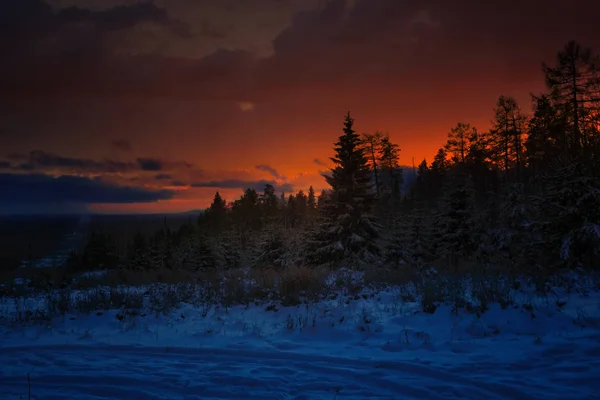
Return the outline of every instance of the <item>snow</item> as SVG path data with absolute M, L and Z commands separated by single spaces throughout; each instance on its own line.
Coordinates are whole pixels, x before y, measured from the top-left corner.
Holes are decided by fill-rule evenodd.
M 494 303 L 480 316 L 461 310 L 456 314 L 450 305 L 440 305 L 433 314 L 422 313 L 420 304 L 410 299 L 405 289 L 368 290 L 356 296 L 342 295 L 308 305 L 284 307 L 274 303 L 256 304 L 231 308 L 183 304 L 166 315 L 142 314 L 130 318 L 118 310 L 92 312 L 88 315 L 65 315 L 46 325 L 21 326 L 5 323 L 0 326 L 0 399 L 27 398 L 29 373 L 32 399 L 397 399 L 423 398 L 442 399 L 588 399 L 600 397 L 600 292 L 570 293 L 554 288 L 554 294 L 539 295 L 529 291 L 515 292 L 514 304 L 504 309 Z M 0 300 L 0 315 L 7 316 L 14 311 L 14 301 Z

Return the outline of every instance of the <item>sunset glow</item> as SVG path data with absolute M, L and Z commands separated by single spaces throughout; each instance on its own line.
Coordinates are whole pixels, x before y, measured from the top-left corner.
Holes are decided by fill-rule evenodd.
M 260 190 L 266 182 L 274 184 L 278 193 L 327 187 L 320 173 L 328 169 L 333 144 L 341 131 L 343 115 L 350 109 L 359 132 L 385 131 L 401 147 L 400 164 L 407 165 L 431 158 L 443 144 L 450 128 L 460 121 L 476 126 L 481 131 L 488 129 L 496 99 L 502 94 L 514 96 L 526 113 L 530 110 L 530 95 L 544 89 L 540 60 L 551 62 L 566 39 L 575 39 L 595 48 L 600 42 L 592 12 L 582 15 L 551 0 L 544 16 L 531 1 L 521 5 L 518 13 L 467 0 L 459 4 L 435 1 L 415 2 L 389 0 L 325 1 L 309 0 L 231 2 L 231 7 L 217 2 L 162 1 L 155 4 L 130 1 L 56 1 L 51 6 L 40 0 L 27 0 L 0 17 L 30 26 L 29 15 L 40 15 L 46 22 L 23 37 L 18 29 L 9 32 L 14 38 L 0 43 L 11 62 L 3 64 L 0 81 L 2 110 L 0 121 L 0 174 L 49 174 L 87 178 L 104 190 L 131 186 L 147 192 L 141 201 L 120 196 L 85 200 L 85 207 L 95 212 L 169 212 L 205 208 L 217 189 L 231 201 L 247 186 Z M 45 206 L 37 199 L 27 209 Z

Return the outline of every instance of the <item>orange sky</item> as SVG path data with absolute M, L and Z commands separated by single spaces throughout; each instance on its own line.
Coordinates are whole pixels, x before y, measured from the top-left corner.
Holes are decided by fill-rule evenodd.
M 255 1 L 251 3 L 238 0 L 228 2 L 172 0 L 142 5 L 132 0 L 61 0 L 46 8 L 41 0 L 19 2 L 25 13 L 12 15 L 0 9 L 0 15 L 27 29 L 9 31 L 9 41 L 0 41 L 0 50 L 8 56 L 0 80 L 0 147 L 6 154 L 0 154 L 0 174 L 49 174 L 90 179 L 98 197 L 72 195 L 96 212 L 150 212 L 181 211 L 206 207 L 217 189 L 229 200 L 238 197 L 243 187 L 271 182 L 284 191 L 326 187 L 319 171 L 326 169 L 333 145 L 340 134 L 345 113 L 350 109 L 359 132 L 387 131 L 401 147 L 401 165 L 428 159 L 444 144 L 447 132 L 460 120 L 486 130 L 499 95 L 514 95 L 526 112 L 530 109 L 530 92 L 539 93 L 544 89 L 541 62 L 553 63 L 556 52 L 571 38 L 597 50 L 600 44 L 595 17 L 600 6 L 592 0 L 576 0 L 571 7 L 558 0 L 551 0 L 542 8 L 534 0 L 511 4 L 500 10 L 475 0 L 414 2 L 406 0 Z M 153 193 L 135 193 L 131 203 L 121 187 L 136 187 Z M 23 183 L 18 192 L 31 199 L 36 191 Z M 26 15 L 42 15 L 46 23 L 33 25 Z M 81 8 L 67 13 L 60 8 L 75 5 Z M 44 209 L 40 200 L 32 201 L 32 208 Z M 152 195 L 159 188 L 172 191 Z

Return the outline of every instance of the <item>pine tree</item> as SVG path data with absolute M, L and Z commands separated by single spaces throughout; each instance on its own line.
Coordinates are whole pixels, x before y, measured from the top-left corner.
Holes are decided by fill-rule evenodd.
M 400 216 L 394 219 L 391 238 L 386 247 L 386 260 L 396 267 L 405 266 L 410 266 L 421 272 L 426 269 L 428 262 L 432 260 L 433 250 L 430 245 L 431 241 L 430 225 L 425 216 L 425 210 L 417 205 L 410 213 L 404 213 Z
M 398 144 L 392 143 L 388 135 L 382 135 L 380 139 L 380 151 L 378 161 L 382 174 L 381 184 L 382 190 L 394 203 L 398 202 L 402 194 L 402 188 L 404 181 L 403 172 L 399 165 L 399 158 L 400 150 Z
M 270 184 L 266 184 L 263 193 L 260 198 L 260 201 L 265 221 L 268 224 L 274 222 L 278 212 L 278 199 L 275 193 L 275 188 Z
M 430 175 L 430 170 L 426 162 L 428 161 L 424 160 L 419 164 L 416 175 L 412 183 L 409 195 L 410 201 L 413 204 L 421 202 L 431 201 L 432 197 L 430 194 L 431 190 L 431 187 L 429 179 Z
M 151 268 L 158 269 L 171 268 L 172 251 L 171 244 L 171 239 L 168 230 L 162 229 L 156 233 L 152 239 L 149 250 L 150 254 Z
M 259 197 L 256 190 L 247 188 L 241 198 L 237 200 L 233 203 L 231 212 L 232 218 L 238 230 L 240 237 L 242 246 L 245 247 L 250 238 L 250 232 L 259 230 L 262 226 L 261 210 L 259 204 Z
M 293 264 L 293 261 L 288 258 L 289 249 L 286 242 L 286 237 L 282 231 L 276 227 L 269 227 L 262 232 L 258 244 L 253 250 L 253 259 L 252 263 L 254 267 L 259 268 L 269 267 L 279 269 L 287 267 Z
M 566 144 L 569 148 L 563 148 L 564 152 L 576 157 L 596 146 L 598 139 L 598 130 L 600 98 L 598 94 L 598 87 L 600 80 L 600 64 L 597 56 L 588 48 L 584 48 L 574 41 L 570 41 L 565 46 L 563 50 L 558 53 L 555 67 L 550 67 L 544 63 L 543 68 L 547 85 L 551 92 L 550 94 L 553 104 L 568 121 L 569 138 Z
M 107 269 L 117 268 L 119 264 L 119 255 L 114 241 L 108 236 L 102 233 L 96 232 L 98 233 L 92 233 L 83 250 L 82 259 L 82 265 L 86 270 Z
M 174 251 L 174 263 L 177 268 L 193 272 L 198 272 L 205 271 L 209 269 L 214 269 L 218 267 L 218 259 L 214 249 L 209 240 L 209 238 L 202 234 L 198 234 L 184 238 L 180 244 Z
M 378 167 L 379 161 L 379 155 L 382 149 L 382 142 L 383 134 L 378 131 L 373 134 L 365 133 L 362 136 L 361 140 L 364 147 L 364 151 L 366 156 L 367 161 L 367 165 L 371 168 L 373 173 L 375 184 L 376 194 L 378 198 L 380 195 L 380 179 Z
M 448 138 L 446 146 L 446 151 L 453 153 L 454 159 L 458 162 L 464 163 L 466 160 L 467 152 L 472 141 L 476 139 L 477 132 L 476 128 L 466 123 L 458 123 L 448 134 Z
M 471 257 L 476 248 L 477 238 L 477 227 L 474 220 L 474 199 L 473 187 L 471 178 L 467 173 L 464 165 L 459 164 L 454 167 L 449 176 L 436 218 L 435 225 L 435 243 L 437 252 L 450 272 L 458 273 L 460 265 Z
M 299 223 L 305 222 L 306 215 L 308 211 L 308 199 L 306 195 L 303 190 L 299 190 L 295 197 L 295 203 L 294 205 L 296 209 L 296 213 Z
M 534 205 L 537 211 L 537 217 L 534 223 L 534 229 L 542 241 L 539 248 L 540 259 L 544 260 L 546 266 L 561 267 L 559 266 L 577 267 L 581 266 L 597 268 L 600 254 L 600 179 L 598 161 L 592 160 L 575 161 L 567 162 L 557 160 L 543 176 L 543 189 L 541 193 L 534 197 Z
M 151 264 L 151 260 L 149 258 L 148 246 L 146 238 L 142 233 L 138 232 L 134 236 L 133 240 L 128 247 L 127 263 L 126 268 L 133 270 L 144 270 L 149 268 Z
M 215 233 L 218 234 L 223 231 L 226 227 L 227 223 L 227 204 L 225 200 L 221 197 L 218 191 L 217 191 L 211 204 L 208 210 L 206 210 L 206 214 L 205 218 L 210 230 Z
M 553 105 L 551 100 L 546 94 L 539 97 L 533 97 L 534 107 L 533 105 L 534 113 L 528 124 L 529 126 L 528 136 L 525 143 L 526 155 L 532 177 L 538 177 L 542 171 L 548 168 L 552 160 L 556 160 L 563 153 L 562 149 L 567 149 L 566 120 Z
M 380 253 L 380 249 L 377 240 L 379 236 L 378 227 L 372 220 L 370 213 L 375 197 L 371 185 L 371 173 L 362 147 L 360 138 L 353 129 L 354 121 L 348 113 L 345 119 L 343 132 L 335 146 L 336 156 L 331 159 L 335 165 L 330 176 L 325 176 L 326 181 L 332 187 L 330 200 L 321 211 L 322 221 L 312 241 L 312 261 L 316 263 L 334 262 L 344 260 L 353 260 L 359 262 L 374 262 Z
M 430 190 L 427 190 L 428 196 L 431 201 L 437 201 L 442 193 L 447 172 L 450 166 L 445 148 L 440 148 L 436 154 L 429 170 L 427 178 L 427 185 Z
M 316 211 L 317 207 L 317 201 L 316 199 L 314 190 L 312 184 L 309 188 L 308 194 L 307 201 L 308 212 L 312 215 Z
M 224 269 L 230 269 L 239 267 L 241 265 L 242 257 L 242 251 L 241 251 L 239 238 L 234 230 L 231 229 L 226 231 L 219 237 L 214 245 L 216 259 L 219 266 Z
M 328 197 L 327 191 L 323 189 L 317 199 L 317 209 L 319 210 L 323 210 L 326 204 Z
M 522 113 L 515 99 L 507 96 L 499 96 L 494 113 L 493 128 L 491 131 L 490 140 L 491 150 L 493 159 L 499 164 L 504 171 L 506 177 L 508 178 L 510 169 L 514 167 L 516 172 L 517 177 L 521 177 L 523 166 L 523 136 L 525 132 L 525 125 L 526 118 Z

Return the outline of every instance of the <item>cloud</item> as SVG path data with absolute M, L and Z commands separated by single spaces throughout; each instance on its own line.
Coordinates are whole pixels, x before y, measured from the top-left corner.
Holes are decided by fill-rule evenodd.
M 188 186 L 187 184 L 183 182 L 178 180 L 175 180 L 170 182 L 170 186 L 177 187 L 183 187 Z
M 151 158 L 138 158 L 137 161 L 143 171 L 160 171 L 164 168 L 163 164 L 160 160 Z
M 276 169 L 268 165 L 264 164 L 259 164 L 261 165 L 256 165 L 255 168 L 260 171 L 266 172 L 270 174 L 277 179 L 284 179 L 282 180 L 288 179 L 284 176 L 280 175 Z
M 89 204 L 112 203 L 143 203 L 171 199 L 175 193 L 168 190 L 152 190 L 136 187 L 128 187 L 112 185 L 95 178 L 90 178 L 70 176 L 62 176 L 55 178 L 47 175 L 37 174 L 0 174 L 0 204 L 7 207 L 16 204 L 51 204 L 70 203 Z
M 110 172 L 110 173 L 134 171 L 140 169 L 135 163 L 109 160 L 100 161 L 89 159 L 66 157 L 50 153 L 40 150 L 35 150 L 30 153 L 28 161 L 20 165 L 18 169 L 29 171 L 40 171 L 58 169 L 65 169 L 74 172 L 84 172 L 91 173 Z
M 324 162 L 318 158 L 316 158 L 312 161 L 319 166 L 326 167 L 328 167 L 328 165 Z
M 251 181 L 232 179 L 228 180 L 212 181 L 192 183 L 191 187 L 198 188 L 211 188 L 238 189 L 244 190 L 249 188 L 257 191 L 262 192 L 267 184 L 271 185 L 278 191 L 290 192 L 294 190 L 291 184 L 285 183 L 280 183 L 273 181 L 263 180 Z
M 183 39 L 189 37 L 189 30 L 181 21 L 171 18 L 165 10 L 148 1 L 96 11 L 75 7 L 54 10 L 43 0 L 0 1 L 0 51 L 4 59 L 0 69 L 2 76 L 0 86 L 5 90 L 27 93 L 33 91 L 39 94 L 56 95 L 57 90 L 71 93 L 84 91 L 92 86 L 95 94 L 114 92 L 121 80 L 119 76 L 126 72 L 132 78 L 132 71 L 128 71 L 128 67 L 115 58 L 118 52 L 130 53 L 124 34 L 141 23 L 151 23 Z M 134 53 L 135 44 L 130 44 L 131 49 Z M 38 68 L 41 62 L 45 68 Z
M 157 174 L 156 176 L 155 174 L 155 179 L 158 180 L 168 180 L 172 179 L 172 175 L 168 174 Z
M 6 158 L 10 160 L 16 161 L 20 161 L 27 160 L 29 156 L 27 154 L 21 153 L 11 153 L 7 155 L 6 154 Z
M 133 27 L 141 22 L 153 22 L 166 28 L 176 35 L 183 37 L 190 37 L 190 30 L 184 23 L 169 16 L 164 8 L 159 8 L 151 1 L 142 1 L 135 4 L 118 6 L 101 11 L 94 11 L 77 7 L 70 7 L 62 9 L 57 13 L 56 17 L 57 23 L 89 23 L 101 31 L 111 31 L 128 29 Z
M 193 165 L 184 161 L 171 161 L 148 157 L 146 158 L 139 158 L 134 161 L 120 161 L 108 159 L 97 160 L 82 158 L 67 157 L 39 150 L 30 151 L 27 161 L 21 163 L 16 169 L 24 171 L 60 171 L 79 174 L 112 173 L 130 173 L 144 171 L 154 172 L 168 170 L 179 170 L 192 168 Z M 14 160 L 21 160 L 20 156 Z
M 0 161 L 0 169 L 7 169 L 11 168 L 11 163 L 6 161 Z
M 121 41 L 111 42 L 106 39 L 106 32 L 126 29 L 141 21 L 150 20 L 170 27 L 170 20 L 163 10 L 151 4 L 116 8 L 97 12 L 77 8 L 61 10 L 56 17 L 39 17 L 52 21 L 53 30 L 63 30 L 74 21 L 89 23 L 94 27 L 93 34 L 87 35 L 70 32 L 51 41 L 60 49 L 49 50 L 52 58 L 43 71 L 33 67 L 42 61 L 37 52 L 29 52 L 25 60 L 31 61 L 29 68 L 13 68 L 2 83 L 5 93 L 17 94 L 32 93 L 54 96 L 165 96 L 238 101 L 242 110 L 251 110 L 256 102 L 277 98 L 277 92 L 284 89 L 302 88 L 306 85 L 324 84 L 344 81 L 362 70 L 365 62 L 387 65 L 388 59 L 382 59 L 381 49 L 393 38 L 404 43 L 410 42 L 403 34 L 412 15 L 408 6 L 400 10 L 388 0 L 378 2 L 379 6 L 373 6 L 371 1 L 356 1 L 354 7 L 348 7 L 344 0 L 332 0 L 323 8 L 296 14 L 291 25 L 273 40 L 274 54 L 266 59 L 256 59 L 252 51 L 221 49 L 201 59 L 165 57 L 158 54 L 134 55 L 118 51 Z M 32 40 L 37 41 L 47 36 L 46 32 L 37 32 Z M 392 33 L 385 33 L 399 26 L 403 27 Z M 396 61 L 407 58 L 395 55 Z M 347 54 L 353 54 L 351 64 Z M 383 55 L 397 53 L 386 51 Z M 388 71 L 395 71 L 393 64 Z M 409 9 L 406 16 L 401 12 Z
M 332 171 L 330 170 L 318 170 L 319 174 L 323 177 L 331 177 L 332 175 Z
M 446 84 L 478 74 L 489 76 L 493 71 L 514 74 L 510 67 L 533 68 L 539 75 L 539 64 L 548 48 L 554 50 L 571 36 L 591 40 L 595 38 L 598 4 L 589 4 L 594 10 L 582 15 L 577 14 L 576 8 L 562 7 L 559 0 L 549 0 L 547 12 L 541 13 L 534 1 L 519 6 L 519 13 L 513 13 L 511 6 L 491 11 L 492 4 L 483 4 L 477 0 L 450 2 L 427 0 L 416 2 L 401 0 L 329 0 L 324 6 L 297 13 L 289 26 L 273 39 L 273 55 L 257 59 L 250 50 L 221 49 L 201 59 L 166 57 L 157 51 L 136 55 L 121 49 L 123 40 L 111 39 L 111 33 L 126 31 L 142 22 L 151 22 L 176 33 L 184 41 L 187 34 L 165 10 L 147 2 L 100 11 L 92 11 L 79 8 L 62 9 L 56 13 L 45 3 L 39 0 L 2 1 L 0 13 L 6 40 L 0 42 L 0 49 L 10 47 L 0 79 L 0 93 L 7 97 L 22 96 L 146 96 L 237 101 L 246 110 L 252 104 L 281 98 L 281 94 L 308 88 L 340 95 L 329 89 L 349 84 L 357 91 L 363 86 L 392 88 L 391 81 L 408 93 L 423 91 L 414 82 L 426 79 Z M 505 33 L 507 25 L 513 26 L 509 35 Z M 44 62 L 45 69 L 37 68 Z
M 124 152 L 130 152 L 134 151 L 129 141 L 124 139 L 120 139 L 116 140 L 113 140 L 111 143 L 112 146 Z

